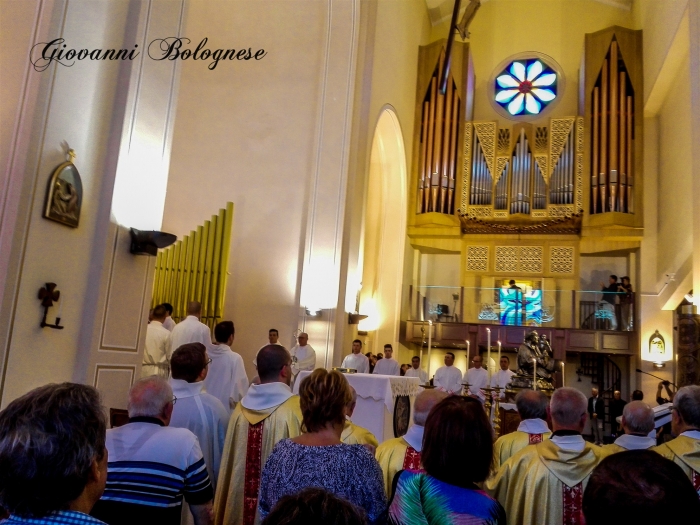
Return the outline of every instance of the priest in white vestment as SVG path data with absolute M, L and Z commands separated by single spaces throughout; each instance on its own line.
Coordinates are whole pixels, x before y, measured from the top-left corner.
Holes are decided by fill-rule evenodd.
M 500 359 L 500 369 L 492 375 L 490 385 L 493 388 L 497 387 L 501 389 L 499 398 L 504 398 L 506 385 L 510 383 L 512 378 L 516 373 L 509 369 L 510 361 L 508 356 L 503 355 Z
M 447 352 L 444 359 L 445 366 L 439 367 L 434 376 L 433 383 L 436 388 L 449 394 L 461 395 L 462 391 L 462 372 L 454 366 L 455 355 L 451 352 Z
M 343 361 L 341 366 L 342 368 L 355 369 L 359 373 L 369 373 L 369 361 L 367 357 L 361 353 L 362 347 L 362 341 L 355 339 L 352 344 L 352 353 L 346 356 Z
M 171 361 L 172 376 L 170 383 L 175 399 L 170 426 L 188 429 L 197 436 L 213 488 L 216 487 L 229 418 L 229 414 L 218 399 L 203 390 L 209 364 L 206 349 L 200 342 L 180 346 L 173 354 Z
M 408 369 L 405 374 L 405 377 L 415 377 L 419 378 L 420 384 L 425 385 L 428 381 L 428 376 L 427 372 L 420 368 L 420 357 L 414 356 L 411 361 L 411 368 Z
M 472 362 L 475 366 L 469 369 L 468 369 L 463 378 L 463 382 L 469 384 L 469 394 L 476 396 L 483 402 L 485 399 L 485 394 L 482 389 L 483 388 L 488 387 L 489 383 L 488 373 L 486 369 L 482 368 L 482 356 L 477 354 L 473 357 Z
M 393 357 L 393 349 L 391 344 L 386 344 L 384 347 L 384 358 L 378 360 L 372 373 L 374 374 L 400 376 L 400 365 Z
M 170 351 L 171 353 L 184 344 L 196 342 L 203 343 L 208 349 L 211 345 L 211 333 L 208 326 L 200 322 L 201 310 L 201 303 L 194 301 L 188 304 L 187 317 L 175 326 L 171 333 L 171 338 Z
M 315 351 L 312 346 L 308 344 L 308 334 L 303 332 L 298 335 L 298 343 L 289 351 L 292 359 L 292 386 L 294 385 L 297 375 L 302 371 L 312 371 L 316 366 L 316 356 Z
M 655 424 L 654 412 L 652 408 L 642 401 L 632 401 L 624 405 L 621 423 L 624 434 L 618 437 L 615 442 L 604 446 L 604 449 L 614 452 L 621 452 L 627 450 L 645 450 L 656 446 L 656 438 L 649 436 L 650 432 L 654 430 Z
M 151 322 L 147 325 L 145 345 L 142 361 L 142 368 L 141 377 L 146 377 L 152 375 L 157 375 L 167 379 L 169 372 L 169 363 L 171 354 L 170 343 L 171 334 L 162 324 L 166 317 L 165 313 L 166 311 L 163 305 L 154 307 Z
M 279 334 L 277 329 L 271 328 L 268 332 L 268 343 L 264 344 L 256 353 L 255 357 L 252 362 L 257 370 L 257 355 L 265 346 L 272 345 L 284 346 L 278 342 Z
M 234 340 L 235 330 L 233 322 L 229 321 L 224 321 L 217 324 L 214 331 L 215 341 L 207 350 L 212 361 L 209 367 L 207 376 L 204 380 L 206 391 L 221 401 L 230 416 L 236 405 L 248 391 L 249 382 L 242 357 L 237 353 L 233 352 L 230 347 Z
M 163 303 L 162 306 L 164 306 L 166 311 L 166 317 L 162 324 L 168 331 L 172 331 L 176 324 L 172 318 L 173 306 L 169 303 Z

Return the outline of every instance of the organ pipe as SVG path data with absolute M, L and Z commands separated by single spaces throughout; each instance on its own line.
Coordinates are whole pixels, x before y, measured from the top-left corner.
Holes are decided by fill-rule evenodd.
M 449 214 L 453 214 L 454 202 L 455 176 L 456 157 L 457 132 L 458 128 L 457 127 L 459 111 L 459 100 L 456 87 L 453 89 L 452 102 L 453 110 L 451 120 L 451 136 L 449 152 L 449 175 L 447 195 L 447 209 L 443 211 Z
M 419 185 L 419 192 L 417 202 L 417 214 L 422 212 L 424 204 L 424 192 L 427 191 L 427 180 L 429 176 L 429 167 L 427 163 L 427 153 L 428 139 L 427 141 L 430 109 L 430 102 L 426 100 L 423 104 L 423 120 L 421 154 L 421 171 Z
M 423 212 L 430 212 L 430 187 L 432 184 L 433 149 L 434 140 L 435 122 L 436 122 L 435 115 L 437 88 L 437 81 L 436 77 L 431 78 L 430 91 L 430 110 L 428 136 L 427 153 L 427 157 L 428 175 L 427 173 L 428 186 L 425 190 Z
M 592 213 L 595 214 L 598 212 L 598 186 L 599 166 L 598 164 L 599 158 L 599 88 L 595 86 L 593 94 L 593 126 L 592 165 L 591 188 L 592 186 Z
M 607 117 L 608 113 L 608 60 L 605 59 L 602 71 L 601 99 L 601 128 L 600 151 L 600 161 L 599 184 L 601 200 L 601 208 L 603 212 L 607 211 L 606 204 L 607 206 L 607 177 L 608 163 L 607 159 L 608 143 L 608 121 Z

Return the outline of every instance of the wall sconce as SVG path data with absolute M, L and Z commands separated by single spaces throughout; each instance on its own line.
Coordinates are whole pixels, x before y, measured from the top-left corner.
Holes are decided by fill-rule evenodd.
M 131 240 L 130 253 L 137 255 L 149 255 L 156 256 L 159 248 L 165 248 L 175 243 L 177 239 L 175 235 L 168 233 L 157 231 L 143 231 L 132 228 L 130 230 Z
M 357 325 L 362 320 L 367 318 L 369 316 L 357 313 L 349 313 L 348 322 L 348 324 L 353 325 Z
M 50 324 L 46 322 L 49 308 L 53 306 L 54 302 L 59 301 L 61 293 L 56 288 L 56 283 L 46 283 L 44 287 L 39 289 L 38 298 L 42 301 L 41 304 L 44 308 L 44 312 L 42 320 L 40 324 L 41 328 L 48 327 L 58 329 L 63 329 L 65 326 L 60 326 L 61 314 L 61 303 L 59 303 L 59 310 L 56 319 L 55 324 Z
M 310 307 L 308 305 L 305 309 L 306 315 L 310 317 L 316 317 L 321 315 L 322 309 L 317 307 Z
M 652 360 L 654 368 L 661 368 L 665 367 L 665 361 L 669 360 L 669 357 L 666 352 L 665 341 L 662 335 L 657 329 L 649 338 L 649 360 Z

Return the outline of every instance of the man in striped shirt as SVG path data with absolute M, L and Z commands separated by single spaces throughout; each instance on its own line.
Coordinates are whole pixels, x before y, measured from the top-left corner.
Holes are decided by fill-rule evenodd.
M 130 389 L 128 408 L 130 420 L 127 425 L 107 431 L 106 447 L 109 453 L 108 472 L 106 488 L 101 500 L 95 505 L 92 515 L 111 525 L 132 525 L 136 523 L 151 523 L 161 525 L 180 525 L 183 498 L 189 505 L 196 525 L 210 525 L 212 521 L 212 509 L 213 491 L 199 443 L 195 435 L 189 429 L 168 427 L 175 402 L 171 387 L 165 379 L 155 376 L 151 376 L 138 380 Z

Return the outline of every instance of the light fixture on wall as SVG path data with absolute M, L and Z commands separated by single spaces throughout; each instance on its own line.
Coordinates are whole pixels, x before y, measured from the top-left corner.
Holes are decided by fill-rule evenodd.
M 137 255 L 149 255 L 156 256 L 158 249 L 165 248 L 175 243 L 177 239 L 175 235 L 168 233 L 157 231 L 144 231 L 131 228 L 130 231 L 131 238 L 130 253 Z
M 57 329 L 64 329 L 64 326 L 60 326 L 62 303 L 59 302 L 61 295 L 60 291 L 56 289 L 56 283 L 46 283 L 45 286 L 40 289 L 38 293 L 38 297 L 41 301 L 41 304 L 44 308 L 43 318 L 40 324 L 42 328 L 47 327 Z M 53 324 L 46 323 L 49 308 L 53 306 L 55 301 L 59 303 L 59 309 L 57 314 L 55 323 Z
M 665 367 L 665 361 L 671 359 L 666 350 L 665 341 L 662 335 L 657 329 L 649 338 L 648 353 L 648 360 L 653 362 L 653 366 L 656 368 L 661 368 Z
M 305 308 L 305 312 L 307 316 L 312 317 L 320 317 L 322 310 L 323 309 L 316 307 L 308 306 L 306 307 Z

